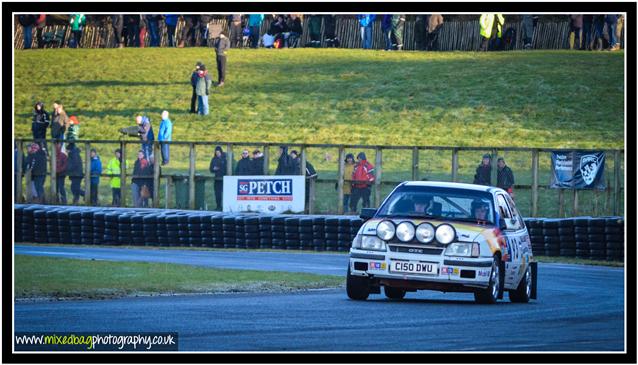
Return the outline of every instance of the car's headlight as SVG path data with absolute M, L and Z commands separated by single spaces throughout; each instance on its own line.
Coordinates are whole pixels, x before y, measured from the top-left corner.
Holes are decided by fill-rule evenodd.
M 477 243 L 464 243 L 456 242 L 451 244 L 446 248 L 445 255 L 451 256 L 472 257 L 477 257 L 480 255 L 479 244 Z
M 358 234 L 357 234 L 354 239 L 352 243 L 352 248 L 361 248 L 362 242 L 362 236 Z
M 416 229 L 416 237 L 419 242 L 424 243 L 429 243 L 434 239 L 435 231 L 434 227 L 429 223 L 421 223 Z
M 456 233 L 454 229 L 451 225 L 447 224 L 442 224 L 437 227 L 435 234 L 436 239 L 439 243 L 444 244 L 446 245 L 450 243 L 455 239 Z
M 385 220 L 379 223 L 377 227 L 377 236 L 383 240 L 387 241 L 392 239 L 394 236 L 395 232 L 395 228 L 394 224 L 390 221 Z
M 408 242 L 412 240 L 414 238 L 415 234 L 415 228 L 413 224 L 409 222 L 401 222 L 396 228 L 396 235 L 399 240 L 403 242 Z
M 385 241 L 384 241 L 377 237 L 376 236 L 364 235 L 363 237 L 362 235 L 361 245 L 361 249 L 373 250 L 380 251 L 384 251 L 386 250 L 386 246 Z

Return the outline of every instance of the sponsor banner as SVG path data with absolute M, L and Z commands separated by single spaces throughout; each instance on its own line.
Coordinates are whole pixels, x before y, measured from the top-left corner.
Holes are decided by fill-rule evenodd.
M 586 189 L 595 189 L 604 190 L 606 187 L 604 176 L 605 156 L 605 152 L 601 151 L 569 151 L 565 152 L 551 152 L 552 172 L 552 181 L 550 187 L 555 188 Z
M 296 213 L 303 213 L 305 206 L 305 183 L 304 176 L 298 175 L 293 175 L 289 176 L 224 176 L 223 193 L 223 212 L 248 212 L 275 213 L 289 212 Z

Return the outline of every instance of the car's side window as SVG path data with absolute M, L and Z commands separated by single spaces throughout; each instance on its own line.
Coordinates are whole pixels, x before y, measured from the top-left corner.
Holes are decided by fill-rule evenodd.
M 514 202 L 510 196 L 506 195 L 505 197 L 508 204 L 510 208 L 513 218 L 517 221 L 518 225 L 517 229 L 521 229 L 525 226 L 524 223 L 523 219 Z
M 497 195 L 497 203 L 499 211 L 499 213 L 502 218 L 508 219 L 512 218 L 506 202 L 503 196 L 503 195 L 498 194 L 500 195 Z

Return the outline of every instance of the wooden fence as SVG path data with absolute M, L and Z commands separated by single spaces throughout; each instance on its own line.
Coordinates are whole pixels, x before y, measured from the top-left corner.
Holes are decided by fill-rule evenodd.
M 569 151 L 573 149 L 557 149 L 502 147 L 459 147 L 437 146 L 377 146 L 355 145 L 245 142 L 169 142 L 170 146 L 189 146 L 189 163 L 188 174 L 161 174 L 160 163 L 155 163 L 153 176 L 154 186 L 152 200 L 152 207 L 160 207 L 159 194 L 161 179 L 166 179 L 165 207 L 167 208 L 172 186 L 172 179 L 176 177 L 188 177 L 188 207 L 195 209 L 195 195 L 196 159 L 197 147 L 201 146 L 208 151 L 215 145 L 225 146 L 227 159 L 227 175 L 233 175 L 232 167 L 234 159 L 233 149 L 245 146 L 262 146 L 264 154 L 264 171 L 269 174 L 270 159 L 269 148 L 283 145 L 299 148 L 301 160 L 301 171 L 305 172 L 307 148 L 329 148 L 338 150 L 337 179 L 309 179 L 309 203 L 306 211 L 311 214 L 315 213 L 316 191 L 316 183 L 326 183 L 337 184 L 337 193 L 335 199 L 338 207 L 336 213 L 343 214 L 344 161 L 346 149 L 374 150 L 374 162 L 376 179 L 372 187 L 372 203 L 378 207 L 382 201 L 381 185 L 396 185 L 402 182 L 383 179 L 383 151 L 401 151 L 411 152 L 411 180 L 419 180 L 419 151 L 436 151 L 449 153 L 450 181 L 459 182 L 459 151 L 476 151 L 481 154 L 491 150 L 492 160 L 492 181 L 496 181 L 497 168 L 496 163 L 497 158 L 507 152 L 529 153 L 531 164 L 530 170 L 532 183 L 528 185 L 518 184 L 513 187 L 517 190 L 529 190 L 531 197 L 530 217 L 537 217 L 539 209 L 539 188 L 547 187 L 539 183 L 539 154 L 555 151 Z M 622 212 L 622 186 L 621 167 L 624 163 L 624 150 L 604 150 L 613 162 L 613 182 L 605 190 L 607 201 L 611 201 L 610 213 L 616 216 Z M 90 197 L 90 165 L 89 152 L 91 148 L 101 144 L 119 145 L 122 152 L 121 161 L 127 161 L 126 146 L 131 145 L 139 146 L 140 141 L 112 140 L 78 140 L 76 145 L 84 147 L 85 165 L 85 183 L 86 197 Z M 579 190 L 559 189 L 559 216 L 563 217 L 566 210 L 564 195 L 567 191 L 573 195 L 572 215 L 579 215 Z M 15 176 L 22 176 L 23 148 L 33 139 L 16 139 L 17 152 Z M 127 188 L 126 178 L 137 177 L 127 173 L 127 165 L 121 168 L 121 206 L 126 206 Z M 49 153 L 49 161 L 48 176 L 56 176 L 56 168 L 55 153 Z M 50 179 L 50 200 L 56 200 L 56 179 Z M 18 203 L 23 195 L 21 180 L 16 179 L 16 200 Z M 156 140 L 153 146 L 154 156 L 159 162 L 160 146 Z M 50 150 L 53 151 L 53 140 L 48 140 Z M 27 189 L 26 196 L 29 201 L 31 189 Z M 216 179 L 212 176 L 203 176 L 204 179 Z M 596 205 L 595 215 L 600 214 Z M 27 186 L 31 183 L 27 174 Z M 105 173 L 100 176 L 113 176 Z M 90 199 L 86 198 L 87 206 Z
M 476 20 L 458 19 L 444 22 L 438 38 L 439 49 L 443 51 L 459 50 L 464 51 L 477 51 L 481 43 L 480 29 L 477 15 Z M 562 21 L 555 18 L 550 18 L 538 22 L 534 29 L 532 45 L 534 49 L 565 49 L 569 47 L 569 24 L 567 20 Z M 112 28 L 109 24 L 110 20 L 105 24 L 88 24 L 84 29 L 80 48 L 109 48 L 117 46 Z M 335 32 L 340 41 L 340 48 L 361 48 L 361 42 L 359 24 L 357 19 L 351 16 L 336 16 Z M 415 50 L 417 42 L 415 38 L 417 34 L 415 16 L 407 17 L 404 28 L 404 50 Z M 506 22 L 503 34 L 510 28 L 516 29 L 516 41 L 505 49 L 514 50 L 523 49 L 522 34 L 522 24 L 516 16 L 513 22 Z M 385 44 L 381 28 L 381 22 L 377 19 L 373 24 L 373 34 L 372 49 L 383 49 Z M 67 47 L 71 34 L 70 26 L 64 25 L 49 25 L 44 27 L 43 33 L 64 31 L 65 36 L 61 47 Z M 24 49 L 23 27 L 16 26 L 14 36 L 14 49 Z M 168 37 L 165 24 L 161 20 L 159 29 L 161 37 L 160 47 L 168 46 Z M 309 41 L 308 22 L 304 21 L 300 46 L 302 47 Z M 227 18 L 212 19 L 210 24 L 220 24 L 223 30 L 229 28 Z M 262 24 L 260 34 L 264 34 L 269 27 L 272 19 L 268 16 Z M 180 18 L 177 25 L 175 39 L 177 40 L 184 26 L 184 21 Z M 322 18 L 321 31 L 321 47 L 325 47 L 325 26 Z M 145 46 L 149 46 L 150 38 L 148 30 L 144 39 Z M 195 29 L 195 36 L 199 39 L 201 30 Z M 34 30 L 33 43 L 37 43 Z

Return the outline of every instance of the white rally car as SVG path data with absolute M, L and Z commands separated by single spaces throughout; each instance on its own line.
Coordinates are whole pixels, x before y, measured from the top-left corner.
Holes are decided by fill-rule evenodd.
M 349 298 L 356 300 L 366 300 L 370 293 L 380 294 L 380 286 L 384 287 L 385 295 L 391 299 L 402 299 L 407 291 L 414 291 L 422 289 L 449 292 L 472 292 L 478 303 L 495 303 L 507 289 L 511 302 L 526 302 L 536 298 L 537 265 L 533 258 L 530 239 L 523 220 L 513 201 L 507 192 L 499 188 L 479 185 L 439 182 L 404 182 L 395 188 L 383 202 L 379 209 L 362 209 L 361 216 L 366 221 L 361 227 L 352 244 L 347 275 L 347 293 Z

